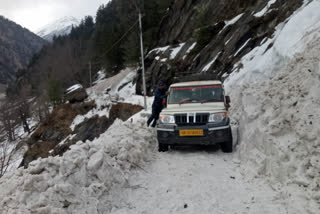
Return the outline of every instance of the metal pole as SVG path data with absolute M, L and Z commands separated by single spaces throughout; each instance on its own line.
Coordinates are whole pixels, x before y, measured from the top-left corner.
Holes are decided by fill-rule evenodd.
M 141 12 L 139 9 L 139 20 L 140 36 L 141 53 L 142 69 L 143 85 L 144 101 L 144 108 L 147 112 L 147 108 L 146 93 L 146 89 L 145 74 L 144 59 L 143 42 L 142 25 L 141 16 Z
M 91 60 L 89 63 L 89 68 L 90 82 L 90 87 L 92 87 L 92 73 L 91 68 L 92 70 L 91 65 Z

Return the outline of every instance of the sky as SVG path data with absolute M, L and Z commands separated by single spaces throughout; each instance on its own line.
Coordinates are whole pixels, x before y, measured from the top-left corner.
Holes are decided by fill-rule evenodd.
M 89 15 L 95 16 L 98 8 L 101 4 L 105 4 L 110 0 L 0 0 L 0 15 L 1 15 L 9 19 L 34 32 L 45 25 L 63 17 L 68 16 L 73 16 L 81 20 L 84 16 Z

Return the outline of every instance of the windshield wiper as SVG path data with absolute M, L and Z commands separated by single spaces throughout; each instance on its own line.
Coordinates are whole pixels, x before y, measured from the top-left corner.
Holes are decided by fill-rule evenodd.
M 216 99 L 210 99 L 208 100 L 201 100 L 201 103 L 214 102 L 224 102 L 222 100 Z
M 207 99 L 199 100 L 191 99 L 187 98 L 189 99 L 184 99 L 179 101 L 179 105 L 186 103 L 193 103 L 191 102 L 195 101 L 202 104 L 204 103 L 213 102 L 222 102 L 222 101 L 217 99 L 213 99 L 205 100 Z
M 193 101 L 194 100 L 187 98 L 189 99 L 184 99 L 179 101 L 179 105 L 186 103 L 189 103 Z

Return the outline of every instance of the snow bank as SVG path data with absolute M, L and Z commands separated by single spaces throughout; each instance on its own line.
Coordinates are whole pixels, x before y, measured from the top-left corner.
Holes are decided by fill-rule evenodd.
M 1 213 L 92 213 L 106 213 L 111 211 L 113 207 L 119 205 L 120 201 L 117 200 L 117 196 L 122 192 L 118 190 L 128 185 L 127 181 L 131 169 L 143 167 L 145 161 L 147 161 L 154 146 L 154 139 L 150 129 L 142 128 L 145 124 L 139 124 L 124 123 L 118 120 L 109 129 L 109 130 L 98 139 L 92 142 L 78 143 L 72 146 L 70 151 L 66 152 L 63 157 L 52 157 L 45 159 L 40 159 L 31 163 L 28 169 L 20 169 L 13 173 L 5 176 L 0 182 L 0 201 Z
M 262 45 L 258 47 L 242 58 L 240 63 L 235 66 L 235 70 L 225 82 L 226 90 L 231 97 L 232 101 L 231 117 L 239 123 L 240 144 L 237 150 L 243 173 L 254 178 L 259 177 L 266 180 L 280 194 L 282 198 L 288 201 L 288 213 L 319 213 L 320 207 L 320 127 L 319 123 L 320 113 L 320 101 L 319 97 L 320 89 L 320 36 L 320 1 L 313 1 L 309 4 L 306 4 L 301 8 L 285 23 L 279 25 L 273 38 L 263 41 Z M 267 48 L 273 43 L 272 49 Z
M 277 27 L 273 37 L 265 41 L 242 58 L 240 62 L 234 66 L 234 71 L 225 83 L 226 88 L 230 90 L 237 85 L 251 85 L 249 84 L 260 82 L 273 76 L 279 71 L 283 69 L 287 62 L 297 53 L 302 52 L 307 44 L 315 38 L 320 37 L 320 1 L 316 0 L 306 4 L 298 10 L 290 17 L 288 19 L 286 23 L 279 24 Z
M 118 120 L 103 134 L 97 139 L 92 142 L 79 142 L 75 145 L 71 146 L 71 150 L 65 153 L 63 157 L 50 157 L 46 159 L 40 159 L 31 163 L 28 169 L 20 169 L 10 172 L 0 180 L 0 213 L 103 213 L 110 212 L 114 206 L 120 206 L 122 202 L 119 197 L 123 198 L 121 188 L 130 187 L 127 182 L 132 168 L 141 168 L 149 158 L 154 148 L 156 140 L 151 130 L 145 127 L 146 116 L 142 116 L 143 112 L 133 116 L 133 123 L 129 122 L 124 123 Z M 74 120 L 70 128 L 74 130 L 75 126 L 83 122 L 86 118 L 90 118 L 96 115 L 103 116 L 108 116 L 112 101 L 112 96 L 117 95 L 119 101 L 143 104 L 143 97 L 135 95 L 135 86 L 132 82 L 136 75 L 136 70 L 126 69 L 115 76 L 105 80 L 102 74 L 94 87 L 87 89 L 90 100 L 94 100 L 98 106 L 84 115 L 78 115 Z M 151 106 L 152 98 L 148 98 L 148 105 Z M 78 86 L 73 86 L 68 90 L 75 90 Z M 20 163 L 21 159 L 13 163 Z
M 314 31 L 319 31 L 320 27 L 320 0 L 316 0 L 311 2 L 300 10 L 299 10 L 289 19 L 288 23 L 284 25 L 284 27 L 279 35 L 276 39 L 274 46 L 279 52 L 282 56 L 293 57 L 297 53 L 303 51 L 306 44 L 318 36 L 320 35 Z M 317 35 L 313 34 L 316 33 Z
M 253 51 L 243 58 L 244 62 L 250 56 L 257 54 L 256 60 L 243 65 L 247 66 L 256 63 L 261 66 L 261 70 L 268 72 L 267 65 L 273 69 L 273 75 L 269 75 L 270 78 L 250 79 L 258 73 L 255 69 L 247 71 L 247 67 L 227 80 L 227 90 L 231 95 L 233 103 L 230 117 L 239 122 L 240 144 L 237 151 L 244 173 L 253 177 L 260 177 L 269 181 L 271 186 L 289 201 L 294 201 L 300 213 L 319 213 L 320 207 L 320 127 L 319 123 L 320 113 L 320 100 L 319 96 L 320 90 L 320 45 L 319 32 L 314 31 L 312 36 L 307 32 L 308 37 L 313 39 L 305 46 L 305 36 L 300 32 L 295 35 L 302 34 L 300 42 L 293 43 L 303 48 L 294 57 L 282 56 L 289 48 L 291 43 L 286 46 L 279 55 L 275 55 L 275 48 L 263 54 L 262 50 L 272 41 L 269 40 L 263 45 Z M 281 66 L 271 62 L 270 59 L 274 59 L 279 56 L 281 60 Z M 299 13 L 304 14 L 311 8 L 307 7 Z M 288 207 L 290 213 L 298 213 L 290 210 L 294 205 Z M 317 1 L 312 3 L 315 7 L 320 3 Z M 301 17 L 297 13 L 294 17 Z M 282 29 L 288 29 L 287 25 Z M 234 79 L 238 75 L 237 81 Z M 280 34 L 286 31 L 282 30 Z

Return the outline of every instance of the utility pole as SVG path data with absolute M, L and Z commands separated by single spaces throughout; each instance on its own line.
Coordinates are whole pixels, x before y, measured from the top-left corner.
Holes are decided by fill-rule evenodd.
M 91 68 L 92 70 L 91 61 L 89 61 L 89 68 L 90 82 L 90 87 L 92 87 L 92 73 Z
M 142 24 L 142 20 L 141 22 L 142 17 L 140 9 L 139 10 L 139 20 L 140 36 L 141 53 L 142 69 L 143 86 L 144 100 L 144 108 L 146 112 L 147 110 L 147 105 L 146 96 L 147 98 L 146 92 L 146 88 L 145 75 L 144 58 L 143 41 Z

